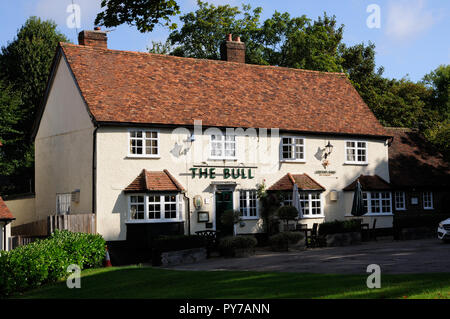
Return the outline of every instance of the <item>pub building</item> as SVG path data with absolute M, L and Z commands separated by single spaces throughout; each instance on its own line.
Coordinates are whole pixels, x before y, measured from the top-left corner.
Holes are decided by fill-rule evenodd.
M 284 204 L 292 204 L 292 192 L 294 184 L 298 185 L 301 209 L 300 222 L 309 225 L 325 221 L 342 220 L 350 217 L 353 194 L 351 187 L 358 177 L 363 185 L 367 213 L 363 218 L 367 224 L 377 217 L 377 227 L 384 228 L 392 227 L 393 206 L 388 163 L 388 146 L 391 136 L 378 121 L 359 95 L 345 74 L 245 64 L 245 43 L 229 35 L 221 47 L 222 61 L 198 59 L 107 49 L 107 34 L 99 29 L 79 33 L 79 45 L 60 43 L 55 57 L 44 103 L 38 114 L 34 132 L 36 167 L 36 217 L 40 218 L 50 213 L 67 214 L 95 213 L 97 217 L 97 231 L 112 245 L 131 241 L 146 241 L 146 237 L 161 234 L 194 234 L 197 230 L 220 230 L 220 215 L 227 209 L 240 210 L 242 219 L 237 228 L 237 234 L 252 234 L 264 231 L 256 189 L 263 184 L 268 191 L 279 191 L 285 194 Z

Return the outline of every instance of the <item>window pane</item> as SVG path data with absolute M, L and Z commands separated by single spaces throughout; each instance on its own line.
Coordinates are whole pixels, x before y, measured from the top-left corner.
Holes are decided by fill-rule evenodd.
M 247 202 L 246 191 L 240 191 L 240 196 L 239 194 L 240 202 L 240 208 L 241 216 L 245 217 L 248 216 L 248 211 Z
M 150 198 L 148 199 L 149 203 L 148 207 L 149 213 L 149 219 L 160 219 L 161 217 L 161 211 L 160 196 L 157 196 L 153 195 L 148 197 Z
M 347 160 L 350 161 L 355 161 L 356 157 L 355 156 L 355 149 L 347 149 Z
M 144 196 L 131 196 L 130 201 L 131 202 L 130 209 L 130 218 L 134 220 L 141 220 L 145 218 Z

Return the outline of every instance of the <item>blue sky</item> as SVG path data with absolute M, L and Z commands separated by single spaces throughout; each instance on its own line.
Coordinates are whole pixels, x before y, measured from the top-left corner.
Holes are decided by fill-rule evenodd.
M 413 81 L 417 81 L 439 65 L 450 63 L 450 0 L 386 0 L 382 1 L 370 0 L 315 0 L 311 1 L 293 0 L 263 1 L 213 0 L 209 3 L 235 5 L 239 6 L 243 3 L 248 3 L 255 7 L 260 5 L 263 9 L 262 20 L 271 16 L 275 10 L 282 12 L 288 11 L 292 16 L 306 15 L 315 19 L 325 11 L 330 15 L 336 15 L 339 24 L 345 24 L 344 35 L 344 42 L 350 45 L 371 41 L 375 43 L 377 52 L 376 61 L 378 66 L 382 65 L 385 69 L 384 75 L 391 78 L 401 78 L 407 76 Z M 34 15 L 47 19 L 53 19 L 59 26 L 59 30 L 68 36 L 76 44 L 76 31 L 67 26 L 67 19 L 70 14 L 65 11 L 72 0 L 2 0 L 0 4 L 0 45 L 4 46 L 13 39 L 17 31 L 29 16 Z M 170 31 L 160 26 L 153 33 L 141 34 L 131 26 L 121 26 L 109 33 L 108 47 L 112 49 L 139 51 L 145 51 L 152 41 L 165 40 Z M 73 0 L 81 9 L 81 29 L 92 29 L 95 16 L 100 10 L 100 0 Z M 378 5 L 380 9 L 380 28 L 369 28 L 366 21 L 373 11 L 367 12 L 367 7 L 372 4 Z M 183 14 L 197 9 L 196 0 L 178 0 Z M 174 18 L 174 23 L 179 20 Z

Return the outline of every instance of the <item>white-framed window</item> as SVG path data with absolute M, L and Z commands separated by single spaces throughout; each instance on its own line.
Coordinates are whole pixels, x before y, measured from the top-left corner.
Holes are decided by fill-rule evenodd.
M 130 219 L 135 220 L 144 220 L 145 218 L 145 196 L 143 195 L 135 195 L 131 196 L 130 197 Z
M 301 162 L 305 161 L 305 139 L 302 137 L 294 137 L 284 136 L 281 138 L 280 151 L 281 161 L 297 161 Z
M 392 214 L 392 199 L 391 192 L 363 192 L 363 196 L 364 212 L 369 215 L 372 214 Z
M 308 217 L 314 217 L 323 216 L 322 209 L 321 197 L 321 193 L 319 192 L 299 192 L 300 204 L 300 205 L 302 209 L 302 216 L 303 218 Z
M 423 193 L 423 208 L 426 209 L 433 209 L 433 193 L 430 191 Z
M 320 192 L 299 192 L 299 198 L 300 206 L 302 210 L 302 214 L 301 218 L 305 218 L 312 217 L 312 218 L 319 217 L 323 217 L 323 212 L 322 197 Z M 283 194 L 283 200 L 282 204 L 286 206 L 288 205 L 293 206 L 292 192 L 287 192 Z
M 257 219 L 258 217 L 258 207 L 257 194 L 256 190 L 240 190 L 239 193 L 239 208 L 241 213 L 241 217 L 245 219 Z
M 287 191 L 285 194 L 284 192 L 282 199 L 283 197 L 282 205 L 285 206 L 293 206 L 292 193 L 293 192 L 288 193 Z
M 398 210 L 406 210 L 406 203 L 405 196 L 405 192 L 395 192 L 394 195 L 395 209 Z
M 178 195 L 165 193 L 166 194 L 138 194 L 129 196 L 129 221 L 156 222 L 164 222 L 181 220 L 181 202 Z
M 129 146 L 128 155 L 132 157 L 159 157 L 159 130 L 129 130 Z
M 61 194 L 56 194 L 56 213 L 59 214 L 69 214 L 71 209 L 71 193 L 59 193 Z
M 367 150 L 367 142 L 365 141 L 346 141 L 345 148 L 345 152 L 346 156 L 345 163 L 352 164 L 367 164 L 368 162 L 367 155 L 368 157 Z
M 210 134 L 210 159 L 236 159 L 236 135 L 232 134 Z

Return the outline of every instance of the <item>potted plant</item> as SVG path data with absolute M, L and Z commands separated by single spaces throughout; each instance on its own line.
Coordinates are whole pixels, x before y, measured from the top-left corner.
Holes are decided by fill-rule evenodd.
M 277 215 L 280 220 L 284 220 L 286 223 L 286 229 L 288 229 L 289 221 L 292 220 L 296 220 L 298 217 L 298 211 L 295 207 L 288 205 L 278 208 L 277 213 Z

